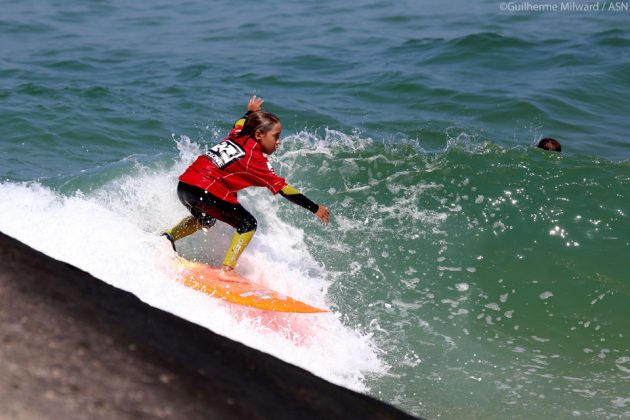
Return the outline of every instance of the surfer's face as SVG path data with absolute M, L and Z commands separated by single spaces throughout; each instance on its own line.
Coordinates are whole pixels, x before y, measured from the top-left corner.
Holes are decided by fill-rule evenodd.
M 256 131 L 255 136 L 256 140 L 260 145 L 262 150 L 264 154 L 270 155 L 276 150 L 280 143 L 280 135 L 282 130 L 282 126 L 280 123 L 276 123 L 272 128 L 272 129 L 265 133 L 263 133 L 259 130 Z

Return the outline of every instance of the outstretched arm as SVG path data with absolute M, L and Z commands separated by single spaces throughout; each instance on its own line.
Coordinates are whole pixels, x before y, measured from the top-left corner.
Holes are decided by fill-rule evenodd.
M 258 97 L 254 94 L 250 99 L 248 103 L 248 108 L 247 106 L 248 113 L 249 113 L 262 110 L 262 105 L 265 101 L 263 99 Z
M 328 209 L 324 206 L 316 204 L 298 190 L 290 185 L 285 185 L 279 192 L 283 197 L 295 204 L 299 205 L 315 214 L 315 216 L 319 218 L 321 222 L 325 224 L 329 222 L 329 213 Z
M 244 125 L 246 118 L 253 112 L 262 110 L 262 105 L 265 101 L 254 94 L 250 99 L 247 106 L 247 112 L 233 124 L 233 129 L 237 128 L 241 129 Z

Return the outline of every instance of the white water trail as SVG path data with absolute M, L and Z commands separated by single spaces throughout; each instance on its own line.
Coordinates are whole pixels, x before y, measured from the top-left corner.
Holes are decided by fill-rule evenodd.
M 368 391 L 365 381 L 366 374 L 384 374 L 386 369 L 370 336 L 342 325 L 339 314 L 280 314 L 248 309 L 225 303 L 189 289 L 176 281 L 177 265 L 169 243 L 158 235 L 188 213 L 178 200 L 175 193 L 177 177 L 199 152 L 200 147 L 183 136 L 177 143 L 181 159 L 172 167 L 157 171 L 137 166 L 131 172 L 89 193 L 78 192 L 68 197 L 38 183 L 0 182 L 0 231 L 54 258 L 71 264 L 116 287 L 131 292 L 150 305 L 165 310 L 229 338 L 238 341 L 306 369 L 327 380 L 363 392 Z M 328 272 L 309 253 L 303 241 L 304 231 L 283 221 L 277 215 L 279 200 L 264 190 L 243 195 L 243 203 L 255 213 L 259 220 L 259 230 L 240 261 L 239 272 L 255 281 L 319 307 L 326 307 L 326 293 L 329 283 Z M 211 264 L 218 264 L 221 260 L 231 233 L 230 228 L 218 225 L 205 233 L 200 232 L 181 241 L 180 249 L 185 257 L 198 257 Z

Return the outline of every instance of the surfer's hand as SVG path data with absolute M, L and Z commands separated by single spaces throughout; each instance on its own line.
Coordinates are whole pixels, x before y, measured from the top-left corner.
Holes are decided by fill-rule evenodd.
M 248 103 L 247 110 L 251 112 L 259 111 L 262 109 L 262 105 L 265 101 L 261 98 L 256 97 L 256 95 L 253 95 L 250 99 Z
M 328 209 L 324 206 L 323 205 L 319 205 L 319 207 L 315 215 L 320 219 L 323 224 L 327 224 L 329 221 L 329 213 Z

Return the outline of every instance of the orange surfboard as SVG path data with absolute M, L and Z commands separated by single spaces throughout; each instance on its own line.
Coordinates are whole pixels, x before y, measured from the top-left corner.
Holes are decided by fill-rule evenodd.
M 179 279 L 184 285 L 213 297 L 218 298 L 236 304 L 269 311 L 303 313 L 321 313 L 329 311 L 317 308 L 260 285 L 256 284 L 234 272 L 228 273 L 221 272 L 220 268 L 185 260 L 180 258 L 179 263 L 182 269 Z

